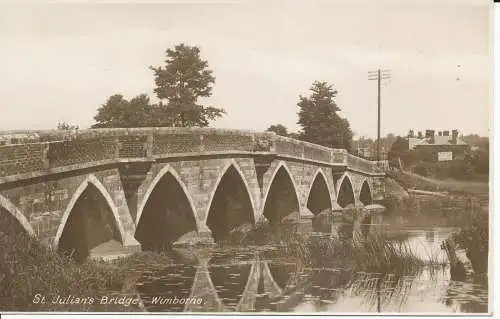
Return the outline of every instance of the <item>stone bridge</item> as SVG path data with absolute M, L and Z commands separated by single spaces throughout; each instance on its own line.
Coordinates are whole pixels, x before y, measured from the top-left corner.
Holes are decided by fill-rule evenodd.
M 225 239 L 231 230 L 241 225 L 252 224 L 264 220 L 277 224 L 287 217 L 298 219 L 303 215 L 317 214 L 327 209 L 338 210 L 349 205 L 357 207 L 367 205 L 384 197 L 383 179 L 385 175 L 381 163 L 367 161 L 349 154 L 345 150 L 329 148 L 268 133 L 213 129 L 155 128 L 134 128 L 130 129 L 103 129 L 68 131 L 38 131 L 24 132 L 31 138 L 23 140 L 9 140 L 0 146 L 0 215 L 15 221 L 11 227 L 16 231 L 24 230 L 44 243 L 57 249 L 77 251 L 81 257 L 86 257 L 97 247 L 110 242 L 110 250 L 148 249 L 171 244 L 188 234 L 217 241 Z

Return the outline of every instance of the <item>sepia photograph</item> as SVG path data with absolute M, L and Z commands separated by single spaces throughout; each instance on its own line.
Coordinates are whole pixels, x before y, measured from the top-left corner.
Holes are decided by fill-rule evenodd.
M 493 0 L 341 0 L 43 1 L 0 1 L 0 112 L 0 313 L 129 313 L 369 315 L 429 315 L 492 314 L 492 273 L 490 175 L 490 141 L 493 125 Z

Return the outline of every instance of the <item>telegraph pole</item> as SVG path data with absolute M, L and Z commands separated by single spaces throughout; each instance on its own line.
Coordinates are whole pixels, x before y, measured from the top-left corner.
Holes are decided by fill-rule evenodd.
M 368 73 L 368 80 L 377 80 L 377 103 L 378 111 L 377 134 L 377 161 L 380 161 L 380 141 L 381 119 L 380 121 L 381 115 L 381 80 L 387 79 L 391 79 L 390 71 L 386 69 L 382 70 L 383 69 L 376 69 L 378 70 L 370 71 Z

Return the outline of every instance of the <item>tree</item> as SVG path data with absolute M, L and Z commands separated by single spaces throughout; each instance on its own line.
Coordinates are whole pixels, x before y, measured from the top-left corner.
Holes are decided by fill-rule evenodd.
M 482 140 L 476 141 L 473 148 L 472 146 L 466 154 L 466 158 L 471 164 L 474 168 L 475 172 L 479 174 L 489 174 L 489 142 L 488 138 L 479 138 Z
M 398 165 L 397 162 L 400 158 L 406 165 L 410 165 L 416 160 L 415 156 L 414 151 L 409 149 L 409 143 L 408 139 L 404 138 L 405 137 L 398 136 L 392 145 L 388 153 L 388 159 L 390 163 Z
M 334 100 L 337 94 L 333 87 L 326 82 L 315 81 L 309 90 L 313 92 L 309 97 L 299 96 L 299 101 L 297 104 L 300 109 L 298 113 L 299 118 L 298 123 L 302 126 L 301 139 L 310 142 L 333 148 L 342 148 L 350 151 L 353 134 L 351 130 L 349 122 L 345 118 L 341 118 L 337 113 L 340 109 L 337 105 Z
M 132 98 L 130 101 L 126 100 L 121 94 L 116 94 L 108 98 L 108 100 L 98 110 L 97 115 L 93 118 L 98 122 L 91 127 L 96 128 L 104 128 L 117 127 L 121 128 L 136 127 L 153 126 L 152 123 L 155 116 L 154 111 L 154 106 L 150 106 L 150 99 L 145 93 Z
M 409 141 L 405 138 L 398 136 L 392 145 L 389 152 L 389 158 L 400 157 L 405 151 L 406 153 L 409 149 Z
M 482 137 L 476 134 L 471 134 L 469 135 L 461 136 L 460 139 L 461 139 L 466 143 L 471 146 L 475 146 L 480 148 L 484 150 L 488 150 L 489 148 L 489 138 L 487 137 Z
M 226 110 L 210 106 L 207 107 L 197 103 L 200 97 L 210 97 L 212 94 L 212 86 L 215 82 L 215 78 L 212 71 L 208 69 L 208 62 L 201 59 L 199 48 L 180 44 L 166 51 L 166 58 L 164 67 L 149 67 L 154 73 L 155 87 L 154 91 L 156 95 L 161 101 L 156 109 L 158 125 L 167 126 L 177 126 L 186 127 L 195 126 L 204 127 L 208 126 L 210 121 L 222 116 Z
M 66 122 L 59 122 L 57 126 L 57 130 L 75 130 L 79 129 L 79 126 L 77 125 L 73 125 L 69 124 Z
M 266 131 L 269 132 L 273 132 L 281 136 L 285 136 L 285 137 L 289 135 L 288 130 L 284 125 L 280 124 L 275 124 L 277 125 L 272 125 L 268 127 Z

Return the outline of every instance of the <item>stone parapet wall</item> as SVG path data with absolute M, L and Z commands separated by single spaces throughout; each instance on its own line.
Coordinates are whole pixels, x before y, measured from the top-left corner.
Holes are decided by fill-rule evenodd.
M 237 154 L 268 153 L 272 155 L 310 161 L 333 166 L 345 166 L 368 173 L 382 172 L 376 162 L 365 160 L 348 154 L 346 150 L 329 148 L 310 143 L 276 135 L 268 132 L 262 133 L 250 131 L 206 128 L 166 128 L 123 128 L 62 131 L 25 131 L 3 136 L 12 136 L 11 140 L 18 144 L 6 143 L 0 147 L 0 177 L 10 176 L 68 166 L 76 168 L 83 163 L 87 166 L 92 163 L 111 163 L 115 161 L 136 159 L 153 160 L 157 158 L 173 156 L 198 156 L 220 154 Z M 19 136 L 30 136 L 30 139 L 20 143 Z
M 0 176 L 6 176 L 23 173 L 27 173 L 36 170 L 40 170 L 44 169 L 44 151 L 47 145 L 43 143 L 39 143 L 37 144 L 21 144 L 5 146 L 0 146 Z

